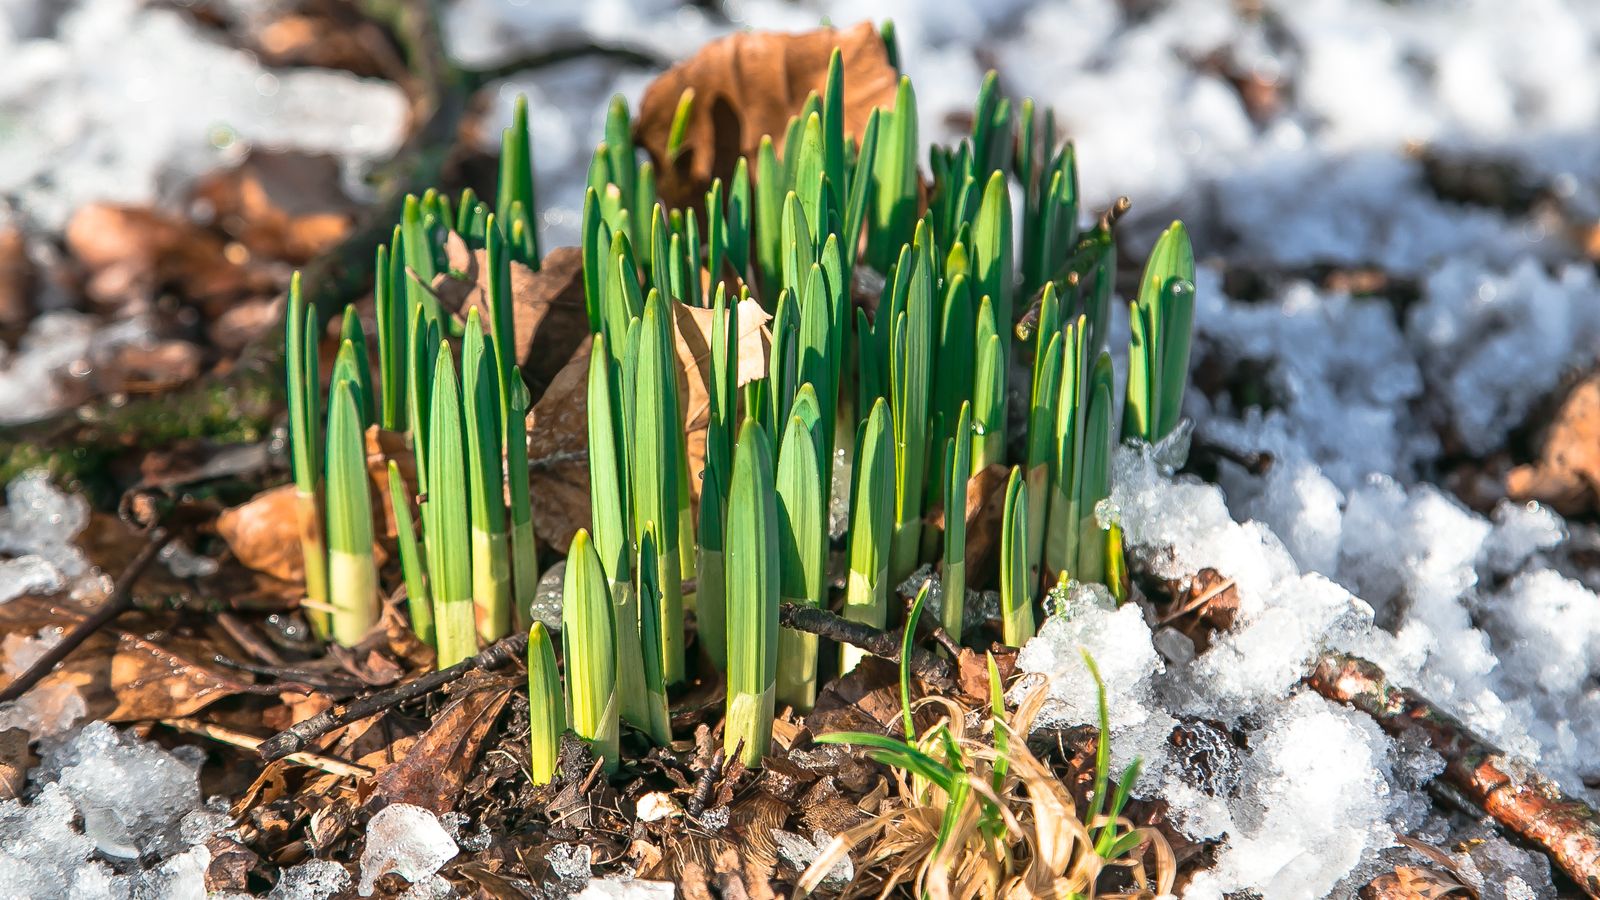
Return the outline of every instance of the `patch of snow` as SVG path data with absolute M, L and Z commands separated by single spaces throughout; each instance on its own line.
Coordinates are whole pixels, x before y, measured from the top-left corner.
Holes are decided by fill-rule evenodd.
M 834 837 L 822 831 L 815 831 L 811 838 L 778 829 L 772 829 L 770 833 L 776 845 L 779 858 L 798 872 L 804 872 L 820 857 Z M 854 877 L 854 865 L 846 855 L 832 866 L 822 880 L 822 886 L 839 889 L 849 884 Z
M 429 882 L 443 865 L 457 855 L 458 846 L 432 811 L 411 804 L 395 803 L 385 807 L 373 816 L 368 824 L 365 843 L 360 862 L 360 880 L 358 890 L 361 896 L 371 896 L 377 879 L 385 874 L 396 873 L 414 886 Z
M 37 900 L 67 898 L 91 900 L 153 897 L 201 900 L 207 896 L 204 876 L 211 857 L 203 842 L 226 826 L 227 818 L 199 804 L 198 761 L 178 756 L 100 723 L 93 723 L 63 742 L 42 744 L 43 762 L 31 777 L 40 786 L 32 798 L 0 802 L 0 893 Z
M 334 894 L 347 888 L 351 881 L 350 873 L 343 865 L 327 860 L 311 859 L 283 870 L 277 883 L 269 894 L 266 900 L 325 900 Z
M 676 894 L 676 886 L 669 882 L 646 881 L 623 877 L 592 878 L 582 890 L 572 895 L 572 900 L 671 900 Z
M 87 713 L 87 705 L 77 687 L 66 680 L 46 678 L 17 700 L 0 705 L 0 730 L 19 728 L 29 732 L 36 739 L 64 734 Z M 58 628 L 43 627 L 36 635 L 9 633 L 0 643 L 0 658 L 6 675 L 14 679 L 27 671 L 42 656 L 62 640 L 63 634 Z
M 196 29 L 176 10 L 156 8 L 133 0 L 79 0 L 52 10 L 53 2 L 36 2 L 30 28 L 0 29 L 10 74 L 0 91 L 7 140 L 0 142 L 0 189 L 37 224 L 57 230 L 78 207 L 93 201 L 141 203 L 173 199 L 185 181 L 239 156 L 251 145 L 337 154 L 356 167 L 391 154 L 402 138 L 408 108 L 401 91 L 391 83 L 319 69 L 268 70 L 246 51 L 232 49 Z

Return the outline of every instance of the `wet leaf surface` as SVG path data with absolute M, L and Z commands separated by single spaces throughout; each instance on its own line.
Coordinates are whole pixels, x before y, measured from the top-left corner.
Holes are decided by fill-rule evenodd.
M 171 614 L 130 613 L 92 635 L 40 684 L 73 684 L 84 698 L 88 716 L 122 723 L 189 716 L 220 700 L 257 689 L 251 681 L 206 661 L 226 639 L 216 634 L 188 630 Z M 0 632 L 33 634 L 42 628 L 71 627 L 86 615 L 67 603 L 25 596 L 0 606 Z

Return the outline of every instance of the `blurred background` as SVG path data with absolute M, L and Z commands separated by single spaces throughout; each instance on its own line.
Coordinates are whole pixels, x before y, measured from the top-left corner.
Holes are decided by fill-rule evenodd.
M 1412 284 L 1452 259 L 1505 271 L 1524 259 L 1547 267 L 1600 251 L 1590 229 L 1600 212 L 1600 143 L 1592 138 L 1600 100 L 1600 5 L 1579 0 L 1277 0 L 969 0 L 850 2 L 763 0 L 458 0 L 443 3 L 446 52 L 457 64 L 492 75 L 473 99 L 451 175 L 466 183 L 491 173 L 495 139 L 517 92 L 531 97 L 544 247 L 575 243 L 583 174 L 611 94 L 635 101 L 653 75 L 710 39 L 747 28 L 797 29 L 891 18 L 921 105 L 924 142 L 953 140 L 967 130 L 972 99 L 986 70 L 997 70 L 1003 90 L 1054 108 L 1062 134 L 1076 142 L 1083 193 L 1095 209 L 1124 194 L 1134 201 L 1126 237 L 1136 254 L 1154 226 L 1179 215 L 1240 298 L 1273 293 L 1272 276 L 1370 270 Z M 0 325 L 0 423 L 32 420 L 105 391 L 156 389 L 206 370 L 269 323 L 285 265 L 301 264 L 344 232 L 408 133 L 411 112 L 402 52 L 345 0 L 0 0 L 0 37 L 9 75 L 0 86 Z M 202 227 L 200 244 L 161 230 Z
M 1591 803 L 1600 792 L 1600 384 L 1600 1 L 1556 0 L 439 0 L 440 32 L 389 26 L 428 7 L 421 0 L 0 0 L 0 458 L 17 470 L 24 446 L 72 447 L 100 413 L 133 396 L 161 397 L 277 344 L 283 291 L 293 270 L 326 259 L 366 222 L 393 223 L 385 191 L 409 180 L 492 196 L 500 134 L 519 93 L 529 96 L 542 247 L 576 244 L 586 170 L 612 95 L 636 107 L 647 83 L 712 40 L 748 29 L 798 30 L 892 19 L 902 69 L 915 80 L 923 144 L 955 142 L 970 132 L 973 100 L 990 69 L 1006 94 L 1052 108 L 1060 134 L 1075 143 L 1085 208 L 1096 215 L 1123 196 L 1133 203 L 1117 230 L 1123 277 L 1132 278 L 1159 228 L 1182 217 L 1201 257 L 1188 414 L 1197 424 L 1186 473 L 1221 485 L 1226 500 L 1183 480 L 1156 518 L 1186 540 L 1192 568 L 1259 575 L 1227 644 L 1190 666 L 1169 655 L 1169 680 L 1150 686 L 1160 667 L 1126 654 L 1107 673 L 1130 692 L 1112 706 L 1140 726 L 1148 708 L 1192 709 L 1195 683 L 1247 706 L 1254 737 L 1250 787 L 1226 797 L 1173 780 L 1156 793 L 1200 832 L 1232 836 L 1209 876 L 1214 893 L 1264 887 L 1263 861 L 1360 885 L 1392 837 L 1425 825 L 1433 761 L 1292 695 L 1306 648 L 1356 634 L 1393 675 Z M 122 484 L 181 480 L 187 444 L 170 453 L 118 453 Z M 206 434 L 218 444 L 281 458 L 282 431 Z M 371 248 L 343 263 L 350 296 L 361 296 Z M 1504 848 L 1442 828 L 1428 840 Z M 274 400 L 253 411 L 255 421 L 282 421 Z M 7 507 L 41 506 L 19 491 Z M 0 526 L 33 529 L 20 514 Z

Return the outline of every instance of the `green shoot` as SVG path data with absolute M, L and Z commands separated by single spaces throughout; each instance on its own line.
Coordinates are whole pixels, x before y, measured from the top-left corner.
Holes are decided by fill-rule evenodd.
M 1026 485 L 1019 467 L 1013 467 L 1006 489 L 1000 548 L 1000 586 L 1003 641 L 1009 646 L 1019 647 L 1035 634 L 1033 586 L 1030 582 L 1028 548 L 1026 539 L 1028 498 Z
M 826 598 L 827 523 L 819 456 L 823 421 L 810 383 L 801 388 L 789 417 L 779 451 L 776 474 L 776 486 L 780 588 L 780 600 L 814 608 L 823 606 Z M 784 628 L 779 634 L 777 700 L 804 713 L 815 703 L 818 641 L 815 635 Z
M 604 570 L 587 531 L 579 529 L 570 547 L 563 588 L 562 630 L 566 655 L 566 682 L 572 729 L 578 736 L 590 743 L 596 756 L 603 760 L 606 772 L 615 772 L 620 763 L 618 706 L 613 611 Z
M 861 427 L 855 454 L 856 465 L 851 495 L 849 537 L 849 566 L 843 615 L 845 619 L 881 628 L 885 626 L 888 612 L 889 560 L 892 523 L 894 458 L 889 442 L 890 423 L 887 403 L 880 398 L 875 403 L 867 420 Z M 849 672 L 859 662 L 864 652 L 845 644 L 841 649 L 840 671 Z
M 530 707 L 530 769 L 534 785 L 549 784 L 558 767 L 560 738 L 565 729 L 565 702 L 551 638 L 543 623 L 534 621 L 530 630 L 527 652 L 528 684 Z
M 328 591 L 327 555 L 319 497 L 323 474 L 321 440 L 317 397 L 321 386 L 318 372 L 317 315 L 314 304 L 305 303 L 299 272 L 292 277 L 288 297 L 285 355 L 288 385 L 289 433 L 297 517 L 306 582 L 307 616 L 313 630 L 320 637 L 329 636 L 332 625 Z
M 388 464 L 388 478 L 391 510 L 396 524 L 398 552 L 400 559 L 412 629 L 422 641 L 430 646 L 436 646 L 436 634 L 431 597 L 428 586 L 425 560 L 420 549 L 411 508 L 413 499 L 407 489 L 397 463 L 391 459 Z
M 466 418 L 467 468 L 469 477 L 471 528 L 472 592 L 478 635 L 483 643 L 491 643 L 509 633 L 511 616 L 509 538 L 506 524 L 498 383 L 494 373 L 493 350 L 483 332 L 476 307 L 468 315 L 463 352 L 463 381 Z
M 332 635 L 337 642 L 348 647 L 357 644 L 377 621 L 379 608 L 377 572 L 373 556 L 373 531 L 364 438 L 353 385 L 346 381 L 336 383 L 330 403 L 328 433 L 328 527 L 330 604 L 333 608 Z
M 661 663 L 660 632 L 660 605 L 662 593 L 659 585 L 660 559 L 656 549 L 655 528 L 651 522 L 640 543 L 637 644 L 624 646 L 619 634 L 617 655 L 635 654 L 642 676 L 644 699 L 644 721 L 634 723 L 659 746 L 665 746 L 671 742 L 670 719 L 665 681 Z
M 942 611 L 941 624 L 954 641 L 959 643 L 963 632 L 966 586 L 966 494 L 971 471 L 971 404 L 964 401 L 961 406 L 956 429 L 946 446 L 945 467 L 945 520 L 942 571 Z
M 727 709 L 724 727 L 724 746 L 730 756 L 736 753 L 745 766 L 758 768 L 769 747 L 775 706 L 779 607 L 779 550 L 772 454 L 766 432 L 753 420 L 747 419 L 741 427 L 734 459 L 729 506 L 725 564 L 728 590 Z
M 460 393 L 449 343 L 439 345 L 432 384 L 428 439 L 430 458 L 427 497 L 423 509 L 430 587 L 433 598 L 439 668 L 445 668 L 477 653 L 473 598 L 473 575 L 468 526 L 468 494 L 464 476 L 467 466 Z

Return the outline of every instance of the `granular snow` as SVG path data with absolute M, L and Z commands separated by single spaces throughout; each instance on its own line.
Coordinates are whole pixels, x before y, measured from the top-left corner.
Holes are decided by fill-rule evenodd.
M 211 858 L 203 843 L 228 825 L 227 817 L 199 805 L 198 760 L 180 757 L 96 721 L 60 744 L 44 743 L 42 764 L 31 776 L 41 787 L 31 798 L 0 802 L 0 896 L 47 900 L 123 900 L 127 898 L 205 899 L 204 874 Z

